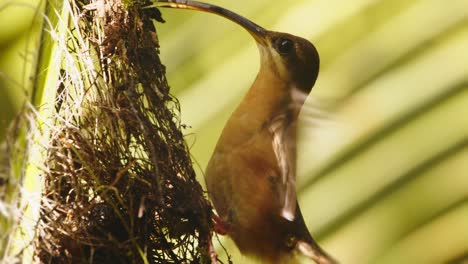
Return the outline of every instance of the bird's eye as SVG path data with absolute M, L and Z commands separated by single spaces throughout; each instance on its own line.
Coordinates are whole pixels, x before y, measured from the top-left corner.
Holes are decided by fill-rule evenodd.
M 277 49 L 280 54 L 286 55 L 290 53 L 293 49 L 294 48 L 294 44 L 292 40 L 284 38 L 281 38 L 277 40 Z

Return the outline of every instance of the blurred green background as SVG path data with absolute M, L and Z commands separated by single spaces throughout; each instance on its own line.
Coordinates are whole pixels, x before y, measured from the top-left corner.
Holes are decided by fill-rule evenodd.
M 0 142 L 4 137 L 6 128 L 24 102 L 24 100 L 28 97 L 32 82 L 31 66 L 37 59 L 37 43 L 39 24 L 39 14 L 36 13 L 36 9 L 40 1 L 36 0 L 18 1 L 0 0 Z
M 311 109 L 323 104 L 329 113 L 326 118 L 312 118 L 304 111 L 301 120 L 298 182 L 300 204 L 310 230 L 325 248 L 343 263 L 460 263 L 468 261 L 468 0 L 381 0 L 223 1 L 209 1 L 236 12 L 271 30 L 286 32 L 307 38 L 315 44 L 321 56 L 321 71 L 308 104 Z M 183 123 L 192 127 L 185 132 L 200 180 L 223 125 L 254 79 L 259 67 L 258 51 L 250 35 L 233 23 L 217 16 L 200 12 L 164 9 L 163 16 L 167 22 L 158 26 L 162 59 L 167 68 L 167 76 L 173 92 L 180 101 Z M 28 7 L 38 1 L 23 1 L 19 7 L 6 0 L 0 0 L 0 139 L 4 136 L 5 129 L 26 96 L 30 81 L 30 71 L 27 66 L 36 56 L 32 32 L 34 10 Z M 246 263 L 229 241 L 225 241 L 236 263 Z

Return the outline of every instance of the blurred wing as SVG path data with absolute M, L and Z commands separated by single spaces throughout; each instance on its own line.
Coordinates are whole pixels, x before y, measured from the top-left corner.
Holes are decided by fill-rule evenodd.
M 279 170 L 280 168 L 281 178 L 279 192 L 280 197 L 279 197 L 282 202 L 281 216 L 290 221 L 294 220 L 296 213 L 297 200 L 296 193 L 296 145 L 296 119 L 291 115 L 280 115 L 273 120 L 270 126 L 270 131 L 273 137 L 273 141 L 272 143 L 274 152 L 277 159 Z

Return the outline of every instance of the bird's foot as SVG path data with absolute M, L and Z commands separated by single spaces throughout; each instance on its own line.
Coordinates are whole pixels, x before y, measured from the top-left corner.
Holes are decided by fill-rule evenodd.
M 226 224 L 218 215 L 214 214 L 213 213 L 212 220 L 214 225 L 213 226 L 214 231 L 218 234 L 221 235 L 226 235 L 228 232 L 228 227 Z

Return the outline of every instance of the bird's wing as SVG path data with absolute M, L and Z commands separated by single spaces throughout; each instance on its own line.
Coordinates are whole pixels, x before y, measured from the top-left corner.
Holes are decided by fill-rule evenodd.
M 274 118 L 271 123 L 269 128 L 273 138 L 272 144 L 275 155 L 276 156 L 281 175 L 280 187 L 279 189 L 280 201 L 282 201 L 281 216 L 290 221 L 294 220 L 296 213 L 297 200 L 296 193 L 296 125 L 296 121 L 294 117 L 285 113 L 284 115 L 280 115 Z

